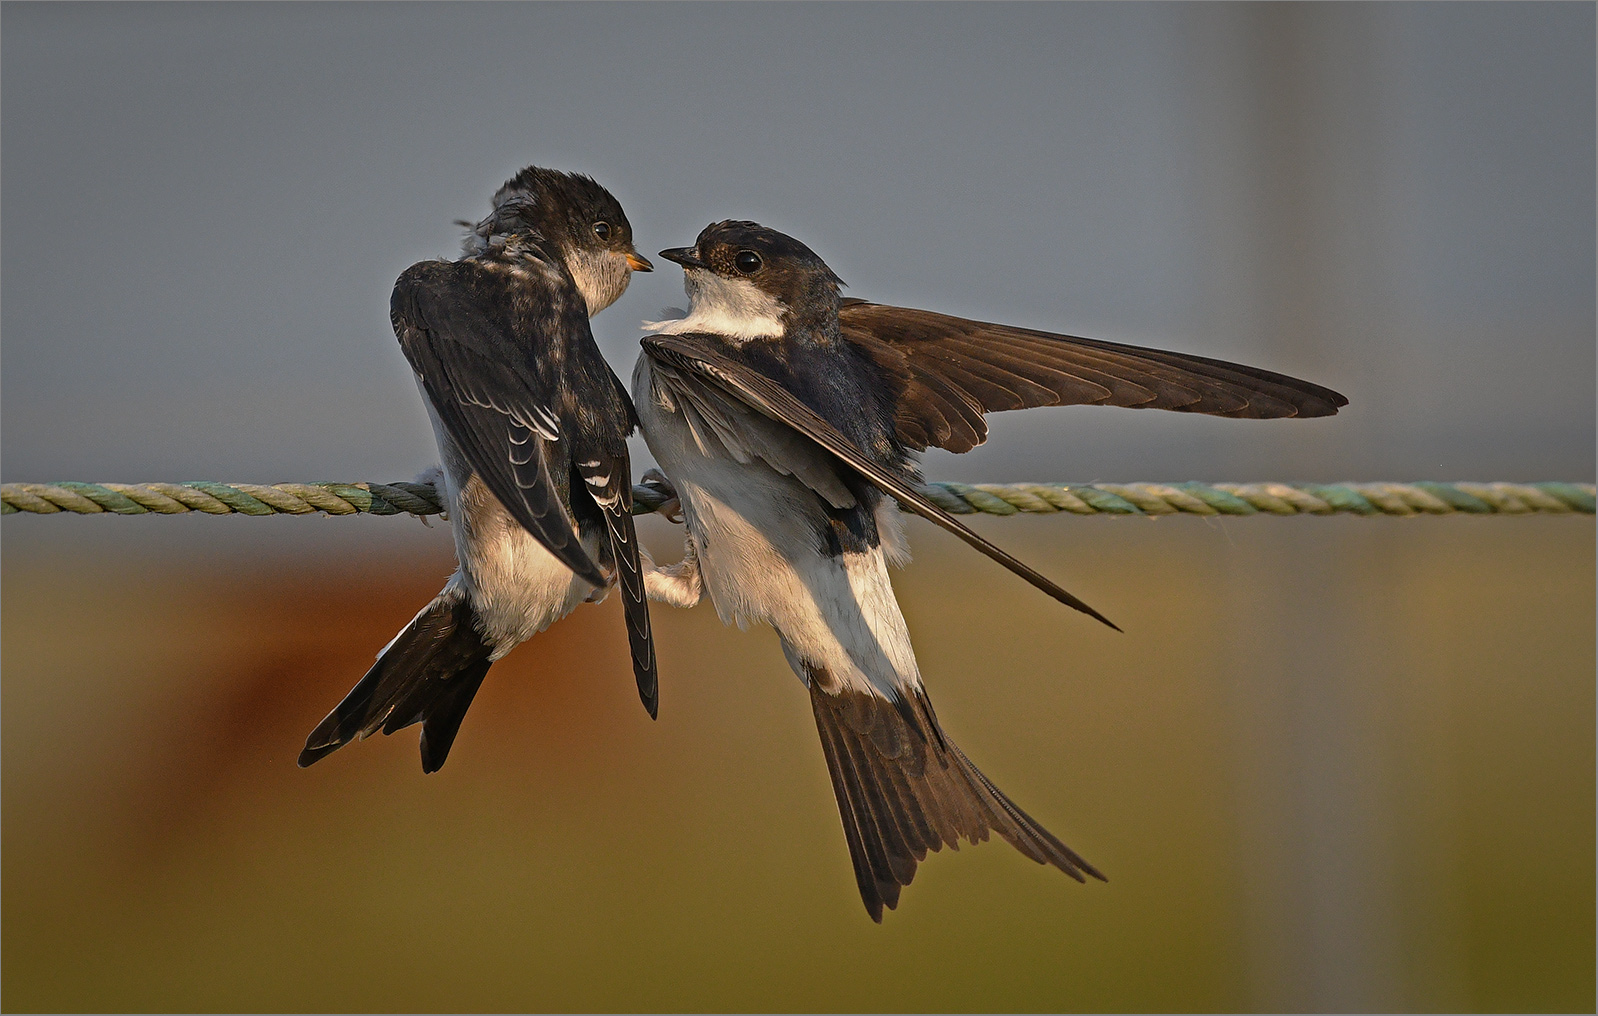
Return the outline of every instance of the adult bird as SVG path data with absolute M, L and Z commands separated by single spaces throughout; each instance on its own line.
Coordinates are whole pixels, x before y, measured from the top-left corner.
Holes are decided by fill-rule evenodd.
M 1032 860 L 1053 865 L 1079 881 L 1102 875 L 1001 793 L 942 731 L 929 701 L 886 568 L 908 558 L 896 501 L 954 533 L 1061 601 L 1110 623 L 1081 601 L 961 525 L 918 492 L 914 453 L 932 444 L 964 452 L 985 438 L 984 411 L 1073 402 L 1152 406 L 1238 416 L 1328 415 L 1347 401 L 1330 390 L 1268 372 L 1203 358 L 1041 333 L 840 299 L 838 277 L 804 243 L 755 223 L 728 221 L 707 226 L 693 246 L 660 252 L 683 267 L 691 306 L 683 319 L 650 324 L 632 384 L 642 432 L 679 498 L 687 532 L 683 562 L 645 574 L 651 597 L 687 607 L 708 590 L 724 623 L 762 621 L 776 628 L 787 662 L 807 687 L 862 900 L 873 921 L 895 905 L 928 851 L 997 833 Z
M 659 709 L 656 666 L 631 504 L 631 472 L 625 439 L 637 423 L 627 392 L 600 356 L 588 320 L 623 294 L 632 272 L 652 269 L 634 248 L 630 224 L 618 201 L 592 178 L 529 166 L 494 194 L 491 213 L 468 231 L 461 260 L 419 262 L 400 275 L 391 298 L 391 322 L 428 408 L 442 459 L 443 487 L 459 564 L 441 592 L 382 650 L 372 668 L 309 736 L 298 763 L 306 767 L 353 739 L 421 723 L 420 750 L 425 773 L 443 765 L 467 709 L 492 663 L 587 600 L 601 599 L 614 582 L 621 587 L 637 687 L 651 717 Z

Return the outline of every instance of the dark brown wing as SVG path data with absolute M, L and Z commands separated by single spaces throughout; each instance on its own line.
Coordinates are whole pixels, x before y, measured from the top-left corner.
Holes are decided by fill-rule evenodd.
M 575 465 L 590 494 L 603 512 L 618 585 L 621 590 L 635 678 L 641 701 L 652 719 L 658 717 L 658 676 L 644 579 L 632 510 L 632 489 L 629 457 L 625 445 L 620 445 L 609 458 L 578 461 Z
M 914 479 L 903 471 L 878 464 L 848 440 L 837 428 L 771 379 L 740 362 L 727 358 L 704 336 L 689 333 L 677 335 L 658 334 L 644 338 L 642 348 L 655 361 L 692 376 L 765 415 L 803 434 L 915 513 L 944 528 L 1055 599 L 1120 631 L 1119 627 L 1063 588 L 963 525 L 920 493 Z
M 657 672 L 631 505 L 630 465 L 625 440 L 637 424 L 629 398 L 595 347 L 584 304 L 569 281 L 552 271 L 505 272 L 467 261 L 419 263 L 400 276 L 390 304 L 396 334 L 443 426 L 477 474 L 514 518 L 559 560 L 596 587 L 605 588 L 608 576 L 582 547 L 574 520 L 567 475 L 574 469 L 605 516 L 611 562 L 621 586 L 637 687 L 649 715 L 658 713 Z
M 474 470 L 511 515 L 555 557 L 589 583 L 603 588 L 607 578 L 581 545 L 568 507 L 552 474 L 547 446 L 576 439 L 575 414 L 565 413 L 563 369 L 572 336 L 593 343 L 586 316 L 554 299 L 553 284 L 532 275 L 517 278 L 470 263 L 422 262 L 402 273 L 391 296 L 391 318 L 395 333 L 441 423 Z M 529 321 L 518 309 L 527 299 L 516 287 L 543 292 L 548 313 Z
M 898 435 L 908 445 L 922 450 L 930 445 L 964 453 L 987 439 L 984 413 L 1043 406 L 1083 404 L 1162 409 L 1250 419 L 1333 416 L 1349 400 L 1333 390 L 1281 374 L 1211 358 L 969 320 L 916 309 L 879 305 L 853 299 L 843 301 L 839 318 L 845 338 L 859 346 L 903 388 L 899 396 Z

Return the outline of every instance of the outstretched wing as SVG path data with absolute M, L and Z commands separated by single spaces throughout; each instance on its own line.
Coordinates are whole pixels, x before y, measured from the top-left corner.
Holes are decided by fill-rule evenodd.
M 1087 404 L 1160 409 L 1251 419 L 1331 416 L 1349 400 L 1333 390 L 1281 374 L 1211 358 L 975 321 L 924 311 L 848 299 L 840 307 L 843 336 L 861 348 L 903 389 L 898 394 L 897 434 L 905 444 L 918 449 L 935 446 L 962 453 L 986 441 L 985 413 L 1043 406 Z
M 707 336 L 690 333 L 674 335 L 651 335 L 642 341 L 643 350 L 656 362 L 673 371 L 693 377 L 717 391 L 802 434 L 913 511 L 950 532 L 1054 598 L 1118 630 L 1112 622 L 1072 594 L 974 532 L 920 493 L 915 479 L 902 470 L 885 466 L 866 455 L 834 426 L 780 385 L 747 365 L 725 356 Z
M 592 585 L 605 586 L 606 576 L 579 543 L 566 499 L 567 477 L 550 470 L 550 447 L 571 437 L 570 393 L 561 374 L 571 346 L 589 333 L 585 308 L 556 274 L 514 273 L 471 262 L 422 262 L 400 276 L 391 299 L 391 317 L 397 337 L 443 427 L 490 490 L 518 522 L 563 563 Z

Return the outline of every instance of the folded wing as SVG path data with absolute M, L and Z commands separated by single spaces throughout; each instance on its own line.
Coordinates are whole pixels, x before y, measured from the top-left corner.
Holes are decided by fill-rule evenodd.
M 605 586 L 605 575 L 581 546 L 548 461 L 547 445 L 572 438 L 560 368 L 576 331 L 589 336 L 586 312 L 572 307 L 551 280 L 542 301 L 528 301 L 525 289 L 541 281 L 468 263 L 423 262 L 406 271 L 397 282 L 391 301 L 391 316 L 397 337 L 442 425 L 493 494 L 525 529 L 558 559 L 595 586 Z M 529 302 L 545 309 L 535 314 L 527 313 Z
M 1078 598 L 968 528 L 921 494 L 915 479 L 903 470 L 886 466 L 868 457 L 834 426 L 777 383 L 752 368 L 723 354 L 711 337 L 689 333 L 677 335 L 655 335 L 644 338 L 642 347 L 652 360 L 677 378 L 674 395 L 687 400 L 701 417 L 740 412 L 739 403 L 798 432 L 893 497 L 910 510 L 944 528 L 1054 598 L 1114 628 L 1114 624 Z M 803 479 L 796 467 L 776 467 Z
M 1240 418 L 1320 417 L 1334 414 L 1349 401 L 1331 389 L 1269 371 L 1205 357 L 975 321 L 926 311 L 845 299 L 839 317 L 844 337 L 863 349 L 901 388 L 896 422 L 899 438 L 912 448 L 941 447 L 954 452 L 965 452 L 987 440 L 984 413 L 1056 405 L 1107 405 L 1131 408 L 1154 408 Z
M 621 592 L 635 678 L 641 701 L 652 718 L 658 716 L 658 676 L 642 566 L 632 510 L 633 503 L 630 463 L 625 444 L 620 444 L 611 455 L 580 459 L 577 468 L 589 493 L 603 513 L 609 541 L 610 556 Z

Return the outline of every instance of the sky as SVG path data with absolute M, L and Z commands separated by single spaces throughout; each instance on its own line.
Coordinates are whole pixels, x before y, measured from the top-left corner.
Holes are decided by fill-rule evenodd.
M 423 412 L 386 318 L 391 281 L 413 261 L 456 256 L 459 218 L 479 218 L 496 186 L 529 162 L 593 174 L 624 202 L 643 252 L 688 243 L 710 220 L 750 217 L 804 239 L 849 283 L 847 294 L 1004 322 L 1230 358 L 1307 378 L 1345 392 L 1352 404 L 1335 420 L 1255 422 L 1089 407 L 996 416 L 989 445 L 963 458 L 934 452 L 927 475 L 955 479 L 1594 479 L 1594 13 L 1588 5 L 1351 6 L 1065 5 L 239 5 L 6 5 L 0 95 L 3 479 L 391 480 L 411 477 L 437 458 Z M 623 378 L 637 355 L 638 322 L 683 303 L 679 271 L 665 263 L 595 321 L 596 338 Z

